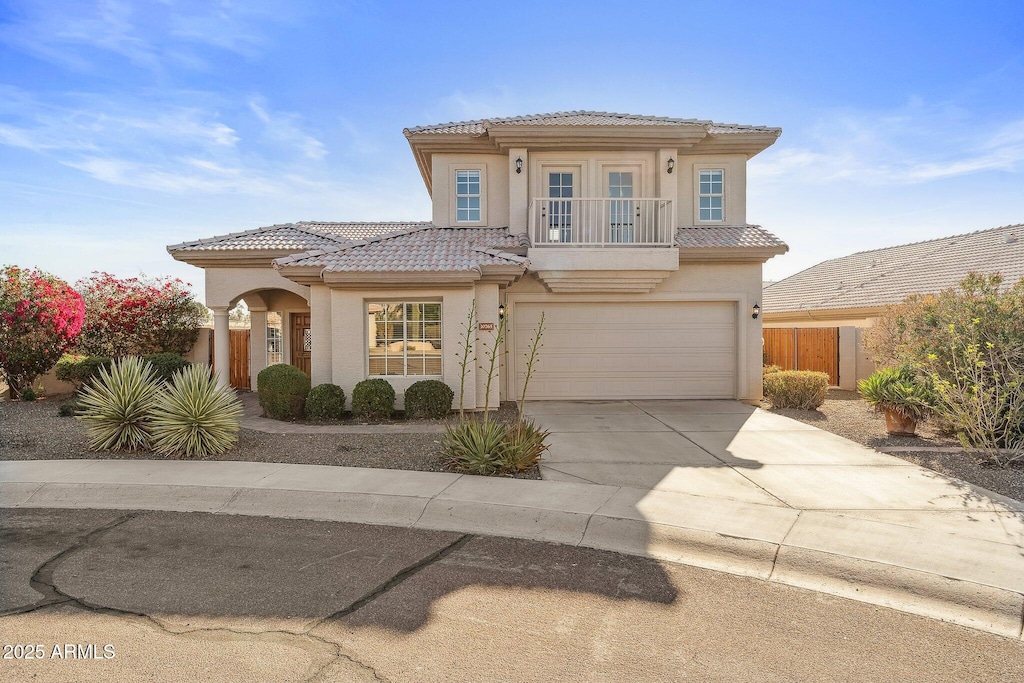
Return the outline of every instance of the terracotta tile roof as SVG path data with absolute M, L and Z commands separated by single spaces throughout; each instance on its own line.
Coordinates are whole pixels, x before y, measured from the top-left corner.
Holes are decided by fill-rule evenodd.
M 358 239 L 399 230 L 426 226 L 431 224 L 422 222 L 366 222 L 360 223 L 348 222 L 303 221 L 295 223 L 279 224 L 167 246 L 168 252 L 189 251 L 212 251 L 257 250 L 302 252 L 317 249 L 326 249 Z
M 275 267 L 290 266 L 313 266 L 333 272 L 462 272 L 478 270 L 486 265 L 517 265 L 525 268 L 527 262 L 525 258 L 502 251 L 520 246 L 518 237 L 509 235 L 506 228 L 437 228 L 429 224 L 425 227 L 413 228 L 333 247 L 275 259 Z
M 823 262 L 764 288 L 763 301 L 766 312 L 863 308 L 899 303 L 912 294 L 936 293 L 955 285 L 970 272 L 1000 273 L 1008 285 L 1019 281 L 1024 275 L 1024 223 L 932 240 L 863 252 Z
M 681 248 L 775 248 L 788 249 L 787 245 L 775 235 L 760 226 L 754 225 L 728 226 L 688 227 L 676 229 L 675 244 Z
M 409 128 L 404 131 L 406 135 L 427 133 L 434 134 L 484 135 L 490 127 L 499 127 L 503 125 L 624 126 L 677 126 L 686 125 L 700 127 L 713 134 L 751 132 L 768 133 L 778 135 L 782 130 L 774 127 L 716 123 L 708 120 L 690 119 L 614 113 L 595 111 L 565 111 L 560 112 L 443 123 Z

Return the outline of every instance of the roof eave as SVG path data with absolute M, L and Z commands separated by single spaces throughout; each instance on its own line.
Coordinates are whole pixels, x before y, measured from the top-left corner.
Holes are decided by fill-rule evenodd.
M 290 250 L 259 250 L 249 249 L 192 251 L 188 250 L 177 250 L 169 245 L 168 252 L 175 260 L 202 268 L 217 267 L 231 268 L 246 267 L 272 267 L 276 259 L 289 256 L 296 253 L 294 249 Z
M 679 263 L 688 262 L 714 261 L 723 262 L 756 262 L 763 263 L 772 258 L 786 253 L 789 249 L 787 244 L 773 247 L 689 247 L 679 246 Z

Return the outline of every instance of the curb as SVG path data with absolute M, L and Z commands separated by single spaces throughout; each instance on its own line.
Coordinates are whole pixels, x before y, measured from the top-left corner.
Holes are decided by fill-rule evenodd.
M 595 548 L 721 571 L 841 596 L 1020 640 L 1024 605 L 1024 561 L 1020 546 L 850 517 L 834 512 L 809 511 L 678 493 L 550 481 L 500 479 L 443 473 L 262 463 L 181 461 L 65 460 L 67 461 L 0 461 L 0 508 L 82 508 L 198 512 L 290 518 L 408 527 L 519 538 Z M 906 551 L 908 533 L 923 540 L 916 555 Z M 873 539 L 878 547 L 858 548 L 861 538 Z M 936 557 L 937 546 L 946 550 Z

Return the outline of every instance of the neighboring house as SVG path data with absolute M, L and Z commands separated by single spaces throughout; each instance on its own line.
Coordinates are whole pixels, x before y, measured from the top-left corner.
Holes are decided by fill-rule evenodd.
M 404 131 L 433 203 L 431 222 L 401 223 L 303 222 L 272 226 L 167 247 L 174 258 L 206 269 L 206 302 L 215 316 L 215 366 L 228 366 L 227 311 L 240 300 L 247 302 L 254 330 L 265 328 L 268 311 L 283 315 L 282 358 L 310 373 L 313 383 L 333 382 L 347 391 L 365 377 L 386 377 L 401 395 L 411 382 L 438 377 L 460 391 L 460 343 L 471 307 L 476 306 L 474 362 L 470 363 L 465 406 L 483 408 L 485 347 L 503 316 L 508 326 L 505 347 L 506 368 L 494 384 L 489 404 L 515 397 L 522 389 L 525 350 L 543 313 L 546 317 L 541 359 L 529 389 L 532 399 L 733 398 L 754 402 L 761 396 L 761 320 L 752 318 L 752 307 L 761 298 L 762 262 L 787 250 L 786 244 L 746 218 L 746 162 L 778 139 L 779 128 L 718 124 L 708 121 L 589 112 L 566 112 L 415 127 Z M 250 366 L 253 378 L 267 363 L 266 339 L 253 333 Z
M 838 331 L 839 386 L 854 389 L 856 381 L 870 375 L 875 367 L 862 345 L 863 330 L 874 325 L 887 306 L 899 303 L 914 294 L 933 294 L 954 286 L 970 272 L 1000 273 L 1009 285 L 1024 277 L 1024 223 L 938 239 L 857 253 L 823 262 L 763 288 L 763 315 L 767 343 L 772 328 L 830 328 Z

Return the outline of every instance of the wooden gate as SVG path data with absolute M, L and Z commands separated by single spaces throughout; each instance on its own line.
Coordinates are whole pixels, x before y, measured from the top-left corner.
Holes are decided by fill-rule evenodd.
M 784 370 L 803 370 L 824 372 L 829 375 L 830 385 L 838 386 L 839 350 L 839 327 L 830 328 L 763 328 L 765 363 L 780 366 Z
M 250 389 L 250 330 L 245 329 L 230 330 L 230 385 L 237 389 Z

